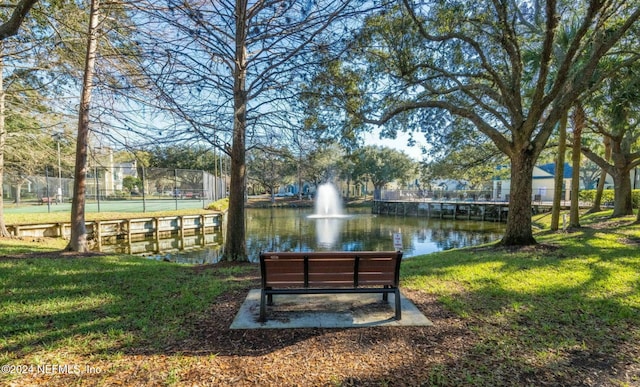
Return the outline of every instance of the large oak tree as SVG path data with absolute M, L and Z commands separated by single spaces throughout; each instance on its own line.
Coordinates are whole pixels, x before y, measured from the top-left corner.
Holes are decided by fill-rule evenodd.
M 633 2 L 614 0 L 565 1 L 561 0 L 527 1 L 490 0 L 473 2 L 453 0 L 430 2 L 404 0 L 404 8 L 393 8 L 369 21 L 350 64 L 354 68 L 371 70 L 361 81 L 363 101 L 349 112 L 368 123 L 395 128 L 418 128 L 432 133 L 446 129 L 451 133 L 452 124 L 461 119 L 473 124 L 474 130 L 469 136 L 486 136 L 509 158 L 511 165 L 511 184 L 509 213 L 502 243 L 506 245 L 535 244 L 531 224 L 532 173 L 538 158 L 560 120 L 580 97 L 594 89 L 605 79 L 615 75 L 616 69 L 602 66 L 603 58 L 614 54 L 620 62 L 638 60 L 637 39 L 635 50 L 615 50 L 619 44 L 627 44 L 637 27 L 640 10 Z M 571 37 L 558 32 L 570 24 L 573 32 Z M 567 47 L 559 56 L 557 48 L 561 46 Z M 560 38 L 569 40 L 561 45 L 557 42 Z

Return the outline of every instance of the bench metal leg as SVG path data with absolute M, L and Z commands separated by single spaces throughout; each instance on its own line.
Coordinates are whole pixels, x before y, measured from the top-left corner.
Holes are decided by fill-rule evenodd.
M 401 320 L 402 316 L 401 315 L 401 308 L 400 291 L 397 287 L 395 290 L 395 319 L 397 320 Z
M 264 290 L 261 290 L 260 303 L 260 309 L 258 322 L 265 322 L 266 320 L 266 298 L 267 298 Z

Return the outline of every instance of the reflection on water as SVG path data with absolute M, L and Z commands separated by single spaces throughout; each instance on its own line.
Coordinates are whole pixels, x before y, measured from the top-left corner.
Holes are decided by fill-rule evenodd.
M 221 243 L 192 250 L 185 250 L 169 251 L 161 253 L 149 255 L 144 255 L 151 259 L 190 264 L 201 264 L 218 263 L 221 257 L 222 247 Z
M 159 239 L 149 236 L 136 240 L 129 241 L 116 238 L 105 238 L 101 247 L 101 251 L 107 253 L 118 253 L 142 255 L 151 259 L 181 263 L 198 264 L 217 263 L 221 257 L 223 239 L 220 232 L 208 233 L 197 232 L 189 235 L 179 235 L 175 234 L 167 235 Z
M 373 251 L 394 250 L 393 241 L 393 233 L 402 233 L 404 258 L 438 251 L 487 243 L 501 238 L 504 231 L 504 223 L 455 220 L 446 220 L 370 214 L 370 209 L 350 209 L 344 218 L 311 218 L 312 209 L 293 209 L 271 208 L 269 209 L 247 209 L 247 249 L 251 261 L 257 262 L 260 251 L 290 251 L 369 250 Z M 185 263 L 201 264 L 218 262 L 222 254 L 223 239 L 220 233 L 203 236 L 199 233 L 191 237 L 174 236 L 160 241 L 145 240 L 140 242 L 140 246 L 147 246 L 148 250 L 134 252 L 154 259 Z
M 344 218 L 316 218 L 312 220 L 315 222 L 316 232 L 316 240 L 318 246 L 324 249 L 333 249 L 335 244 L 337 241 L 343 225 Z
M 352 209 L 348 211 L 348 217 L 338 219 L 309 217 L 312 211 L 305 209 L 251 209 L 247 211 L 247 246 L 252 259 L 256 261 L 259 251 L 367 250 L 393 250 L 393 233 L 402 233 L 404 257 L 409 257 L 438 251 L 487 243 L 501 238 L 504 230 L 504 223 L 470 221 L 430 219 L 415 217 L 402 217 L 370 214 L 370 209 Z

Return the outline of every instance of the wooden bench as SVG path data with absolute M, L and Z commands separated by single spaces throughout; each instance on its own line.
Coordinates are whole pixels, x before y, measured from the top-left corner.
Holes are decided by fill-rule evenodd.
M 402 252 L 395 251 L 372 252 L 368 251 L 335 251 L 331 252 L 264 252 L 260 254 L 261 279 L 262 283 L 259 321 L 266 322 L 266 305 L 273 305 L 273 295 L 284 294 L 326 294 L 349 293 L 381 293 L 384 301 L 388 301 L 388 294 L 393 293 L 395 297 L 395 320 L 401 320 L 401 307 L 399 285 L 399 274 Z
M 56 198 L 54 197 L 41 197 L 40 200 L 40 204 L 57 204 Z

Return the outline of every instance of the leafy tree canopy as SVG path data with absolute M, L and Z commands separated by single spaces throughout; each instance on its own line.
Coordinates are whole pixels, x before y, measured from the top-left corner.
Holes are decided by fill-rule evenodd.
M 366 146 L 356 150 L 353 154 L 353 160 L 355 160 L 354 172 L 354 176 L 364 178 L 370 181 L 374 186 L 377 192 L 387 184 L 397 180 L 402 181 L 407 181 L 410 177 L 415 175 L 417 164 L 408 156 L 402 152 L 391 148 L 380 146 Z
M 150 167 L 177 169 L 182 169 L 203 170 L 212 173 L 217 169 L 219 160 L 218 156 L 210 149 L 204 146 L 171 145 L 163 147 L 159 145 L 149 152 L 149 158 L 148 162 Z

